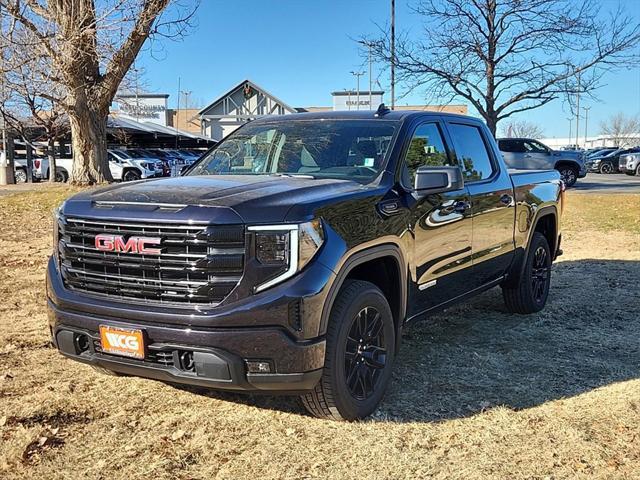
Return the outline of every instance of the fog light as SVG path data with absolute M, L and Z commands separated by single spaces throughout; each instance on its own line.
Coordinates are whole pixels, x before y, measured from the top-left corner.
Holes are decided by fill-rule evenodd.
M 271 364 L 267 361 L 246 361 L 246 364 L 248 373 L 271 373 Z
M 78 354 L 82 353 L 88 350 L 89 348 L 89 339 L 87 335 L 81 334 L 75 334 L 74 337 L 74 343 Z

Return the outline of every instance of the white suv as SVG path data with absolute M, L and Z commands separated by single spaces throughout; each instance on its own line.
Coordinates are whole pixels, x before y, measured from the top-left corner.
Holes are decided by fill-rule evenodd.
M 124 150 L 110 149 L 108 152 L 109 164 L 111 173 L 114 180 L 131 181 L 162 176 L 163 174 L 163 168 L 162 163 L 156 159 L 148 158 L 134 158 Z

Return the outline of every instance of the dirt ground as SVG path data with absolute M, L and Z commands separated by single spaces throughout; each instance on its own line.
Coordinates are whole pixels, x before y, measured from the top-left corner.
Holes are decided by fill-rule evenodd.
M 43 273 L 51 244 L 51 209 L 72 190 L 65 187 L 44 187 L 29 191 L 12 192 L 0 197 L 0 465 L 0 478 L 64 479 L 345 478 L 374 479 L 399 478 L 484 478 L 523 479 L 596 478 L 629 479 L 640 477 L 640 195 L 570 194 L 565 216 L 564 254 L 554 266 L 550 303 L 542 313 L 529 316 L 507 315 L 498 289 L 411 327 L 405 333 L 391 388 L 377 414 L 363 422 L 341 423 L 310 418 L 295 398 L 231 395 L 199 389 L 179 388 L 151 380 L 102 376 L 86 366 L 64 359 L 49 346 Z

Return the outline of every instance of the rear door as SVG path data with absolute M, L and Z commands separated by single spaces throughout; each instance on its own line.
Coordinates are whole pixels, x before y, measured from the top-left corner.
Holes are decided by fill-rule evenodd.
M 443 303 L 465 293 L 468 289 L 471 274 L 472 232 L 472 222 L 469 210 L 465 208 L 469 203 L 468 189 L 464 188 L 456 191 L 419 198 L 414 195 L 410 196 L 411 206 L 410 227 L 415 235 L 412 267 L 412 277 L 416 280 L 410 292 L 409 315 L 415 314 Z M 442 122 L 439 117 L 429 117 L 415 127 L 404 155 L 401 174 L 401 183 L 405 190 L 413 191 L 415 172 L 421 166 L 441 166 L 457 164 Z
M 452 139 L 458 163 L 463 165 L 463 172 L 471 203 L 473 275 L 471 282 L 473 288 L 477 288 L 501 277 L 510 265 L 514 254 L 514 240 L 515 208 L 512 182 L 504 165 L 497 156 L 493 141 L 488 135 L 488 131 L 479 121 L 456 119 L 447 122 L 447 128 Z
M 525 154 L 527 153 L 524 147 L 524 141 L 521 139 L 516 139 L 508 138 L 508 139 L 499 139 L 499 149 L 506 163 L 510 168 L 523 169 L 527 168 L 525 165 Z

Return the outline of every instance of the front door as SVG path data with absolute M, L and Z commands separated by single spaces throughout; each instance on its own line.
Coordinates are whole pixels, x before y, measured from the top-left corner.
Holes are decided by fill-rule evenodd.
M 437 306 L 467 292 L 472 263 L 472 222 L 467 188 L 456 191 L 423 197 L 416 200 L 416 195 L 411 196 L 411 227 L 414 233 L 414 249 L 411 270 L 413 281 L 409 301 L 409 316 Z M 419 124 L 413 134 L 404 159 L 401 182 L 406 191 L 413 191 L 416 170 L 421 166 L 451 166 L 457 164 L 451 148 L 447 148 L 446 134 L 440 121 L 433 120 Z

